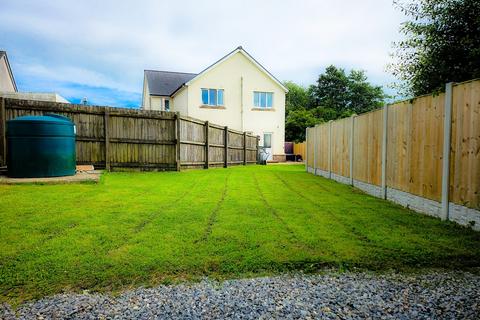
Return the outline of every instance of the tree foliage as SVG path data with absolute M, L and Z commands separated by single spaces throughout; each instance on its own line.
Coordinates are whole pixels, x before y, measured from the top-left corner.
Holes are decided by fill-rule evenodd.
M 374 109 L 379 108 L 383 103 L 385 96 L 381 87 L 370 85 L 364 71 L 352 70 L 348 75 L 344 69 L 338 68 L 332 65 L 326 68 L 325 72 L 319 76 L 317 83 L 306 88 L 298 85 L 292 82 L 286 82 L 285 84 L 289 91 L 286 97 L 286 121 L 285 128 L 287 141 L 304 141 L 305 137 L 305 129 L 318 123 L 349 116 L 354 113 L 359 114 Z
M 405 36 L 405 40 L 394 44 L 395 50 L 394 55 L 398 61 L 389 66 L 392 72 L 400 80 L 407 85 L 402 94 L 421 95 L 442 89 L 447 82 L 458 82 L 480 77 L 480 0 L 411 0 L 406 2 L 395 0 L 395 5 L 411 19 L 403 24 L 400 30 Z
M 310 106 L 310 98 L 308 92 L 308 90 L 301 86 L 290 81 L 288 81 L 283 84 L 288 88 L 289 91 L 286 97 L 285 105 L 286 109 L 286 116 L 288 116 L 289 112 L 304 109 L 308 109 Z
M 364 71 L 358 70 L 353 70 L 347 75 L 343 69 L 332 66 L 327 67 L 325 73 L 321 74 L 317 80 L 317 84 L 313 89 L 314 91 L 315 105 L 335 110 L 334 119 L 355 113 L 359 114 L 380 107 L 382 104 L 385 96 L 381 87 L 372 85 L 368 82 Z

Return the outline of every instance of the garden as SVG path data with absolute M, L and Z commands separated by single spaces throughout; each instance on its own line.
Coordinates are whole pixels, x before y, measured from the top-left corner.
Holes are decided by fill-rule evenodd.
M 461 269 L 480 266 L 480 233 L 458 225 L 411 211 L 389 202 L 365 194 L 349 186 L 308 174 L 302 165 L 254 165 L 204 170 L 191 170 L 176 172 L 105 172 L 98 183 L 5 185 L 0 186 L 0 288 L 2 301 L 16 303 L 66 291 L 112 291 L 132 287 L 199 279 L 205 276 L 221 279 L 275 274 L 292 271 L 317 272 L 327 267 L 342 270 L 358 269 L 377 271 L 391 270 L 414 271 L 426 268 Z

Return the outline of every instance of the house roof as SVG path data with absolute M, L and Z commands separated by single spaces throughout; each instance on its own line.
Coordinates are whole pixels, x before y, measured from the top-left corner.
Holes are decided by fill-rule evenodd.
M 280 81 L 256 60 L 241 46 L 238 47 L 218 60 L 208 67 L 202 71 L 193 78 L 184 84 L 188 85 L 196 79 L 202 75 L 208 72 L 215 67 L 232 56 L 237 53 L 241 53 L 249 60 L 261 70 L 270 78 L 276 83 L 286 92 L 289 90 L 283 85 L 281 81 Z
M 150 94 L 160 96 L 169 96 L 173 94 L 177 89 L 190 80 L 196 76 L 196 74 L 192 73 L 175 72 L 165 71 L 145 70 L 144 72 L 148 86 Z
M 171 96 L 181 89 L 184 85 L 188 85 L 200 76 L 208 72 L 222 62 L 239 52 L 242 54 L 276 83 L 287 93 L 288 89 L 264 67 L 240 46 L 229 53 L 206 68 L 198 74 L 192 73 L 174 72 L 166 71 L 144 70 L 145 74 L 150 94 L 150 95 L 167 96 Z
M 8 58 L 6 51 L 4 51 L 0 50 L 0 59 L 3 57 L 5 57 L 6 65 L 12 82 L 15 92 L 17 92 L 18 91 L 15 80 L 13 74 L 13 73 L 10 66 Z

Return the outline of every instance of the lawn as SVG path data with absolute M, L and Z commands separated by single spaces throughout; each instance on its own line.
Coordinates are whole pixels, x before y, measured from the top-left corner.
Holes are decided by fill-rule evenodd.
M 480 265 L 480 233 L 410 211 L 388 202 L 364 194 L 348 186 L 305 173 L 303 165 L 272 165 L 157 173 L 105 173 L 99 184 L 44 185 L 0 185 L 0 300 L 12 302 L 36 298 L 68 290 L 112 290 L 139 285 L 149 285 L 205 276 L 232 277 L 274 273 L 292 270 L 316 271 L 326 266 L 345 268 L 356 267 L 375 270 L 433 267 L 457 268 Z

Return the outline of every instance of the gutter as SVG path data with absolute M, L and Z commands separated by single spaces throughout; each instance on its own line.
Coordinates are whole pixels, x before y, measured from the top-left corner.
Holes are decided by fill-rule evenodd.
M 244 111 L 243 94 L 243 76 L 241 76 L 240 79 L 240 94 L 241 118 L 241 131 L 245 131 L 244 128 Z

